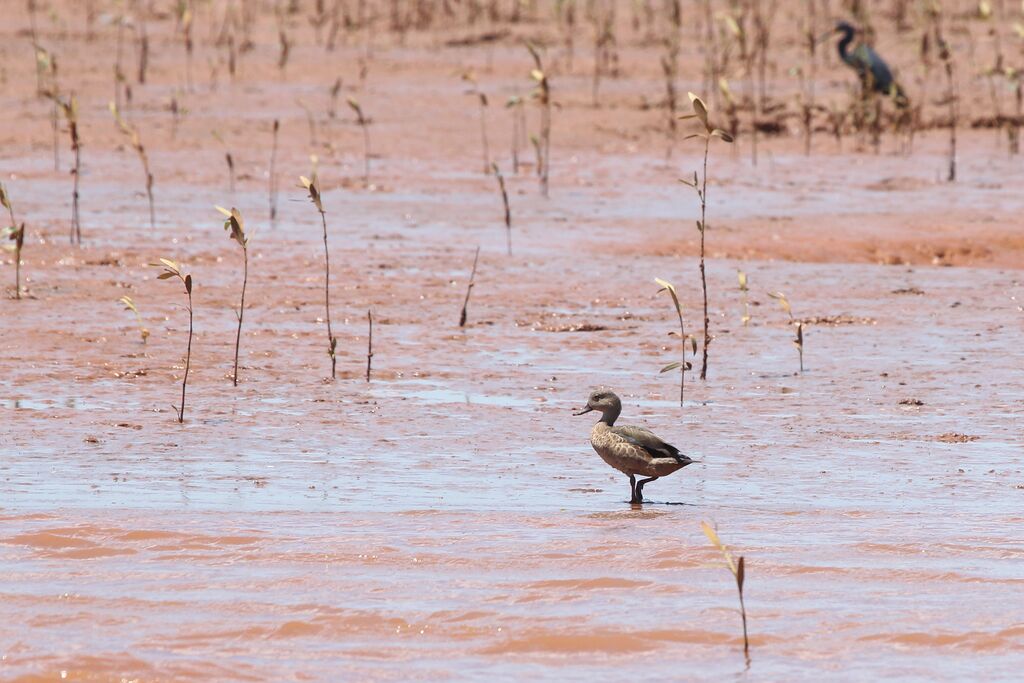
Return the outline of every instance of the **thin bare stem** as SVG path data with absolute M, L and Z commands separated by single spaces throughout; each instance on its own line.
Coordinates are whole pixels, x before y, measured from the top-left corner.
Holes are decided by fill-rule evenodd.
M 504 221 L 506 226 L 507 244 L 507 252 L 510 257 L 512 254 L 511 229 L 511 213 L 507 190 L 504 179 L 497 164 L 492 163 L 491 168 L 499 184 L 499 188 L 503 203 L 504 211 Z
M 367 358 L 366 381 L 370 383 L 371 377 L 372 359 L 374 354 L 373 351 L 373 321 L 372 310 L 368 309 L 367 313 L 368 321 L 368 343 Z
M 191 348 L 193 336 L 193 309 L 191 288 L 189 286 L 188 291 L 189 334 L 188 337 L 186 359 L 186 364 L 183 379 L 181 397 L 181 405 L 179 411 L 179 423 L 183 423 L 183 418 L 185 410 L 185 399 L 188 375 L 190 370 L 190 362 Z
M 237 315 L 238 325 L 236 336 L 234 359 L 233 382 L 235 387 L 238 383 L 238 368 L 240 341 L 245 307 L 245 297 L 247 285 L 248 261 L 248 257 L 247 246 L 243 246 L 243 285 L 241 293 L 239 310 Z
M 331 365 L 332 379 L 336 379 L 336 345 L 337 341 L 332 332 L 330 312 L 330 270 L 327 228 L 325 212 L 321 210 L 320 213 L 322 221 L 323 233 L 323 238 L 325 250 L 325 310 L 326 320 L 329 342 L 329 353 L 331 360 Z
M 463 328 L 467 322 L 468 314 L 468 305 L 472 290 L 475 285 L 475 275 L 477 267 L 480 249 L 479 245 L 476 250 L 470 278 L 468 283 L 463 305 L 460 316 L 459 327 Z
M 276 161 L 278 145 L 278 135 L 280 126 L 279 120 L 275 119 L 273 125 L 273 134 L 272 151 L 271 153 L 268 186 L 269 219 L 272 225 L 276 223 L 277 208 L 277 192 L 276 169 Z
M 703 164 L 703 173 L 701 181 L 702 186 L 700 194 L 701 214 L 700 237 L 700 269 L 703 305 L 703 331 L 702 362 L 700 380 L 706 380 L 708 360 L 708 349 L 710 342 L 708 305 L 705 257 L 706 211 L 707 189 L 707 167 L 710 135 L 706 135 Z

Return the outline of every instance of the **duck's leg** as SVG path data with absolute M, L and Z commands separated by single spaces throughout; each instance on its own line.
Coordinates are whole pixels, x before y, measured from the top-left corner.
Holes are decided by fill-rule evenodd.
M 660 477 L 654 476 L 649 478 L 643 479 L 636 483 L 635 488 L 635 496 L 636 500 L 635 502 L 639 503 L 643 503 L 642 489 L 645 484 L 658 479 Z
M 633 504 L 640 502 L 638 498 L 636 486 L 636 482 L 635 478 L 633 474 L 628 474 L 631 487 L 631 498 L 630 502 Z

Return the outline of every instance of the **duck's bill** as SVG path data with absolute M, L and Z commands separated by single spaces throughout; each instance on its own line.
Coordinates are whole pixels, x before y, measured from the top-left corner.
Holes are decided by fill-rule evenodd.
M 594 408 L 588 406 L 578 412 L 573 413 L 574 416 L 579 416 L 590 412 L 594 410 Z

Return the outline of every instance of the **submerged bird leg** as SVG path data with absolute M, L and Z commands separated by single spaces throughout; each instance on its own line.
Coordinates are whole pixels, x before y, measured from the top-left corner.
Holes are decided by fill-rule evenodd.
M 634 504 L 640 502 L 640 501 L 636 487 L 637 483 L 633 474 L 628 474 L 631 487 L 631 500 L 630 502 Z
M 637 502 L 639 503 L 643 502 L 642 490 L 645 484 L 658 479 L 658 476 L 654 476 L 649 478 L 643 479 L 636 483 L 635 489 Z

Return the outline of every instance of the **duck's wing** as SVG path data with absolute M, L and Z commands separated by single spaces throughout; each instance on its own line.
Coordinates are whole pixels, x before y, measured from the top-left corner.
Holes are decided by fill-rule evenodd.
M 643 427 L 628 425 L 612 426 L 610 431 L 633 445 L 643 449 L 654 458 L 671 458 L 685 465 L 694 462 L 688 457 L 680 453 L 677 448 L 661 439 L 651 431 Z

